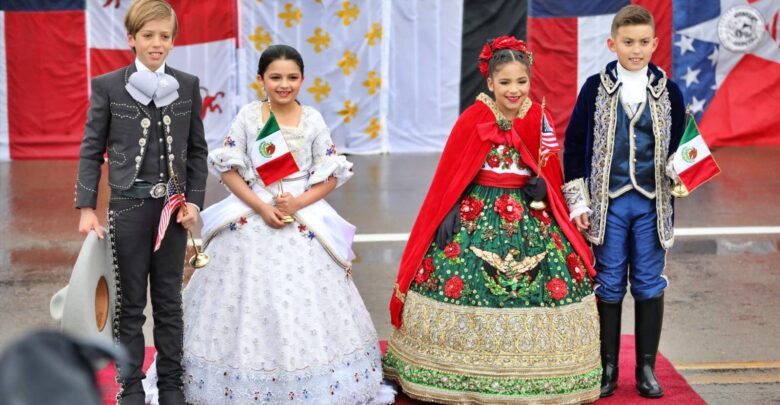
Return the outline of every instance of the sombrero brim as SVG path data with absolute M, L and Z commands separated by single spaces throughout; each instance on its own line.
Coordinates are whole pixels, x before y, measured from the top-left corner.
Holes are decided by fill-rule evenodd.
M 79 337 L 109 341 L 113 341 L 112 327 L 116 297 L 116 292 L 110 234 L 103 228 L 104 239 L 99 239 L 94 231 L 88 234 L 79 253 L 68 285 L 56 293 L 52 298 L 50 304 L 50 311 L 53 318 L 61 322 L 63 332 Z

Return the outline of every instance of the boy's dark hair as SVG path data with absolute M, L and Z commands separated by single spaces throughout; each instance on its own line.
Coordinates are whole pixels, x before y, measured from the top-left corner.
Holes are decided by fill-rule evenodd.
M 300 69 L 302 76 L 304 72 L 304 63 L 301 54 L 292 46 L 278 44 L 280 45 L 273 45 L 264 50 L 259 59 L 257 74 L 262 77 L 270 64 L 275 61 L 280 59 L 285 60 L 291 60 L 295 62 Z
M 650 25 L 655 33 L 655 28 L 654 19 L 651 13 L 643 7 L 636 5 L 628 5 L 619 10 L 613 19 L 611 29 L 611 34 L 613 38 L 615 37 L 619 28 L 624 26 L 637 25 Z
M 164 0 L 135 0 L 129 8 L 125 16 L 124 23 L 128 33 L 134 37 L 148 21 L 164 18 L 171 18 L 173 23 L 172 38 L 175 39 L 178 29 L 178 25 L 176 13 L 168 2 Z
M 519 62 L 525 66 L 530 78 L 531 72 L 531 62 L 526 54 L 517 50 L 516 49 L 503 49 L 495 50 L 488 63 L 488 69 L 489 77 L 492 77 L 499 68 L 505 64 L 514 61 Z

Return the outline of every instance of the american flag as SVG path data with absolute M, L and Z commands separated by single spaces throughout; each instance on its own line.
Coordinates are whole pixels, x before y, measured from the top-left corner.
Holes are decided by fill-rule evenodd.
M 547 157 L 561 150 L 561 148 L 553 129 L 548 120 L 546 114 L 542 113 L 541 132 L 540 158 L 546 160 Z
M 179 192 L 174 179 L 170 179 L 167 185 L 167 201 L 162 210 L 161 216 L 160 218 L 154 250 L 156 252 L 160 247 L 169 223 L 171 217 L 178 207 L 186 203 L 184 195 Z

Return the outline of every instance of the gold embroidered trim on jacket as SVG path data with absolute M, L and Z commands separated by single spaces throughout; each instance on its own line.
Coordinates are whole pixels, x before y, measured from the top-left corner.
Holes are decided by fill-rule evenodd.
M 481 102 L 491 109 L 491 110 L 495 116 L 496 120 L 503 119 L 504 117 L 503 113 L 501 113 L 492 97 L 491 97 L 485 93 L 480 93 L 477 97 L 477 101 Z M 517 116 L 514 118 L 524 118 L 527 113 L 530 109 L 533 103 L 530 98 L 526 97 L 518 112 Z
M 620 96 L 619 81 L 613 81 L 605 68 L 600 75 L 602 86 L 597 89 L 594 114 L 593 147 L 591 162 L 591 173 L 587 183 L 591 205 L 590 227 L 585 235 L 590 242 L 598 245 L 603 244 L 609 200 L 609 192 L 608 185 L 613 155 L 617 108 Z M 651 113 L 655 146 L 654 152 L 655 180 L 656 188 L 655 197 L 658 220 L 657 224 L 659 240 L 663 248 L 668 249 L 673 245 L 674 239 L 671 199 L 671 182 L 666 175 L 666 164 L 671 136 L 671 103 L 666 88 L 667 78 L 664 72 L 654 86 L 655 75 L 650 73 L 647 91 L 650 93 L 647 100 Z

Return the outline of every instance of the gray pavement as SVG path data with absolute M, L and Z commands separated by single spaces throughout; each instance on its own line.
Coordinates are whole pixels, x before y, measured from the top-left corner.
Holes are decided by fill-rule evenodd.
M 666 315 L 660 350 L 674 364 L 709 404 L 761 404 L 780 403 L 780 262 L 780 234 L 709 235 L 679 236 L 668 257 Z M 78 212 L 72 208 L 76 161 L 20 161 L 0 164 L 0 348 L 34 328 L 55 326 L 48 316 L 48 302 L 52 294 L 66 284 L 82 240 L 77 232 Z M 724 173 L 688 197 L 677 202 L 677 228 L 780 226 L 780 164 L 778 147 L 759 148 L 727 148 L 714 151 Z M 358 226 L 358 234 L 401 233 L 409 232 L 434 171 L 439 155 L 350 156 L 355 165 L 355 178 L 330 196 L 328 201 L 346 218 Z M 387 306 L 404 244 L 400 242 L 355 243 L 354 278 L 383 340 L 391 331 Z M 209 181 L 206 206 L 227 195 L 213 176 Z M 630 298 L 625 299 L 623 333 L 633 334 L 633 304 Z M 101 214 L 104 219 L 107 196 L 105 182 L 101 187 Z

